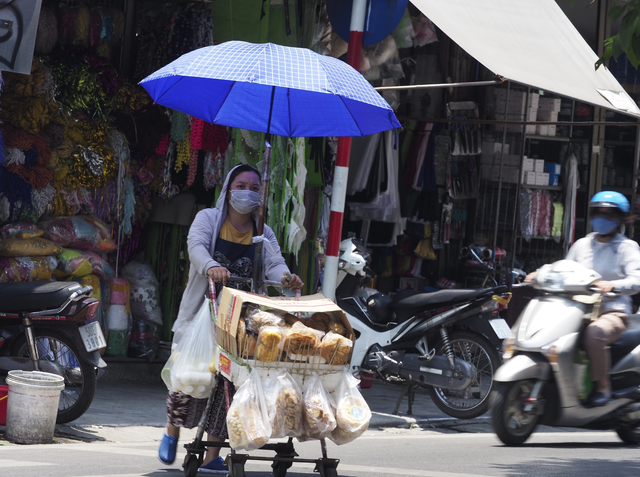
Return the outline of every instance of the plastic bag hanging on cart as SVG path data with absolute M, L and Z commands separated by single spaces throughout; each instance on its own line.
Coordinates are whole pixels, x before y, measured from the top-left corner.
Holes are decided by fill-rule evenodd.
M 338 445 L 342 445 L 351 442 L 364 433 L 368 428 L 372 414 L 368 405 L 358 389 L 358 385 L 360 381 L 345 369 L 338 386 L 333 395 L 336 402 L 336 420 L 337 426 L 332 432 L 329 438 Z
M 236 392 L 227 414 L 226 420 L 229 437 L 229 444 L 233 450 L 252 450 L 257 449 L 265 445 L 271 436 L 272 431 L 261 379 L 258 371 L 254 369 L 246 380 Z
M 329 437 L 336 426 L 335 413 L 335 403 L 332 397 L 325 389 L 317 373 L 312 373 L 311 377 L 307 383 L 304 393 L 304 436 L 298 440 L 304 441 L 307 438 L 319 439 Z
M 211 302 L 208 298 L 203 303 L 184 336 L 172 352 L 161 373 L 162 378 L 165 384 L 170 391 L 183 393 L 199 399 L 208 397 L 214 382 L 214 375 L 210 372 L 209 367 L 215 356 L 215 326 L 211 312 Z

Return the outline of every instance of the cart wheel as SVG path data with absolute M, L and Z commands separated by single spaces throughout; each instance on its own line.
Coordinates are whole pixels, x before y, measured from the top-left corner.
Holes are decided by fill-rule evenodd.
M 231 471 L 229 475 L 229 477 L 245 477 L 244 465 L 243 463 L 235 462 L 237 463 L 232 463 L 232 465 L 230 469 Z
M 288 469 L 291 467 L 292 463 L 290 462 L 285 462 L 279 461 L 281 462 L 275 462 L 272 464 L 273 474 L 274 477 L 285 477 Z
M 199 468 L 199 464 L 198 457 L 192 454 L 186 457 L 183 466 L 185 477 L 194 477 L 197 475 Z
M 334 468 L 325 467 L 324 470 L 324 477 L 338 477 L 338 474 L 336 469 Z

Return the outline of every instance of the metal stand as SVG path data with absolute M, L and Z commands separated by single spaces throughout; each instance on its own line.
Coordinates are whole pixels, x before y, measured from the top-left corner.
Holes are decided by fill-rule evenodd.
M 403 388 L 400 394 L 393 412 L 394 415 L 400 415 L 399 409 L 403 399 L 406 395 L 408 398 L 408 409 L 407 414 L 412 416 L 412 407 L 415 397 L 415 390 L 419 387 L 415 382 L 409 381 Z

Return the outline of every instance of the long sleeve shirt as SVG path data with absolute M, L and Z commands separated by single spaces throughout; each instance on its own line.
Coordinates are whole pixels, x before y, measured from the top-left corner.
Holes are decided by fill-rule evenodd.
M 631 295 L 640 292 L 640 248 L 637 243 L 621 234 L 617 234 L 608 242 L 601 242 L 597 240 L 596 233 L 592 233 L 574 243 L 567 254 L 566 259 L 575 261 L 601 275 L 603 280 L 609 281 L 613 284 L 615 289 L 620 295 L 614 298 L 607 298 L 603 299 L 601 311 L 605 312 L 614 311 L 628 313 L 632 312 Z

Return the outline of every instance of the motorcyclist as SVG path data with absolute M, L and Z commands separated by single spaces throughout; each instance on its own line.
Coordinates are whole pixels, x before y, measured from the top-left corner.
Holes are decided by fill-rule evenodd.
M 603 191 L 594 195 L 589 204 L 591 227 L 595 231 L 575 242 L 568 252 L 565 259 L 575 261 L 601 275 L 602 279 L 594 283 L 603 295 L 615 290 L 616 296 L 603 298 L 598 319 L 590 323 L 584 333 L 584 345 L 590 360 L 591 376 L 596 385 L 590 399 L 591 406 L 603 406 L 611 399 L 611 384 L 609 378 L 611 362 L 609 344 L 617 340 L 626 329 L 632 308 L 631 295 L 640 292 L 640 248 L 636 242 L 622 235 L 624 223 L 629 220 L 630 205 L 625 196 L 615 191 Z M 524 281 L 531 281 L 536 276 L 534 271 Z

